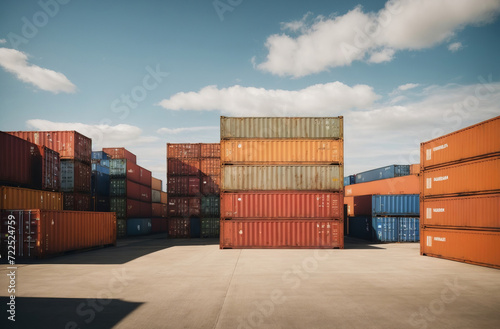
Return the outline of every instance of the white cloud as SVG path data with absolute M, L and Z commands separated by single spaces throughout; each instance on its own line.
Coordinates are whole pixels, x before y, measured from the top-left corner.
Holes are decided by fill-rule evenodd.
M 304 20 L 281 24 L 285 29 L 302 32 L 296 38 L 285 34 L 275 34 L 268 37 L 265 45 L 269 51 L 265 61 L 257 65 L 258 69 L 278 75 L 299 77 L 323 71 L 334 67 L 350 65 L 354 61 L 364 60 L 376 63 L 392 60 L 396 51 L 426 49 L 448 40 L 467 25 L 490 23 L 500 11 L 500 0 L 486 0 L 482 1 L 458 0 L 451 2 L 447 0 L 389 0 L 383 9 L 376 13 L 364 13 L 360 5 L 343 15 L 325 19 L 319 16 L 314 23 L 308 25 Z
M 245 116 L 271 116 L 275 115 L 304 116 L 341 115 L 345 111 L 355 108 L 365 108 L 371 106 L 379 97 L 369 85 L 356 85 L 351 87 L 339 82 L 331 83 L 314 85 L 298 91 L 282 90 L 269 90 L 262 88 L 235 86 L 219 89 L 215 86 L 208 86 L 203 88 L 198 92 L 181 92 L 161 101 L 159 105 L 170 110 L 201 110 L 205 111 L 220 110 L 222 115 Z
M 306 13 L 301 20 L 289 22 L 282 22 L 281 25 L 281 29 L 284 30 L 288 30 L 292 32 L 303 32 L 307 27 L 307 19 L 313 14 L 310 12 Z
M 4 48 L 0 48 L 0 65 L 7 71 L 15 75 L 21 81 L 32 84 L 41 89 L 52 92 L 56 94 L 60 92 L 73 93 L 76 91 L 76 86 L 68 80 L 64 74 L 40 67 L 36 65 L 29 64 L 27 61 L 28 58 L 26 54 L 14 49 Z
M 461 42 L 455 42 L 448 45 L 448 50 L 452 51 L 450 52 L 455 52 L 463 48 L 463 46 Z
M 415 88 L 419 86 L 419 84 L 413 83 L 409 83 L 402 85 L 398 86 L 397 90 L 404 91 L 409 90 Z
M 172 128 L 161 128 L 157 130 L 158 135 L 159 134 L 163 134 L 176 135 L 187 132 L 198 132 L 202 131 L 219 130 L 219 126 L 203 126 L 201 127 L 192 127 Z
M 0 44 L 5 44 L 6 43 L 6 39 L 0 39 Z

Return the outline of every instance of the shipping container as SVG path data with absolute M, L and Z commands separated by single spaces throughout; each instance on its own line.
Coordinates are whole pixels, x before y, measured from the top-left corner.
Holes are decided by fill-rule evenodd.
M 139 166 L 140 174 L 140 179 L 139 183 L 142 185 L 149 187 L 150 191 L 151 190 L 152 176 L 152 172 L 144 168 Z
M 201 216 L 204 217 L 219 217 L 220 215 L 220 198 L 217 194 L 216 196 L 205 196 L 201 197 Z
M 186 159 L 168 158 L 167 161 L 167 176 L 200 176 L 200 159 Z
M 110 210 L 116 213 L 117 218 L 121 219 L 130 218 L 152 218 L 152 210 L 151 203 L 130 199 L 122 197 L 110 197 Z
M 130 199 L 133 199 L 146 202 L 151 202 L 151 191 L 150 187 L 145 186 L 123 178 L 112 178 L 110 182 L 110 197 L 126 197 Z
M 352 196 L 374 194 L 420 194 L 420 186 L 419 177 L 415 175 L 408 175 L 410 176 L 405 176 L 364 183 L 356 184 L 345 187 L 345 196 Z
M 221 199 L 221 217 L 225 218 L 242 219 L 247 218 L 262 219 L 266 218 L 279 219 L 343 219 L 343 197 L 341 193 L 316 192 L 284 191 L 282 192 L 271 192 L 222 193 L 220 197 Z
M 103 148 L 103 152 L 107 153 L 110 160 L 111 159 L 124 159 L 129 161 L 134 164 L 136 164 L 137 160 L 136 155 L 132 153 L 124 148 Z
M 160 202 L 163 204 L 167 204 L 168 202 L 168 196 L 167 192 L 163 192 L 163 190 L 160 194 Z
M 160 203 L 153 203 L 151 204 L 152 208 L 152 217 L 161 218 L 162 216 L 163 209 L 163 205 Z
M 39 148 L 36 145 L 22 139 L 0 131 L 0 185 L 7 185 L 30 188 L 41 188 L 41 173 L 42 159 Z
M 127 220 L 125 219 L 117 219 L 117 238 L 122 238 L 126 237 L 127 233 Z
M 110 170 L 109 166 L 104 166 L 99 163 L 93 163 L 92 162 L 91 167 L 92 172 L 98 172 L 103 174 L 110 175 Z
M 91 177 L 91 194 L 94 196 L 109 196 L 110 194 L 110 178 L 109 174 L 105 174 L 98 171 L 93 171 Z
M 201 238 L 201 219 L 198 217 L 192 217 L 189 219 L 190 223 L 190 238 Z
M 201 199 L 198 197 L 170 197 L 168 201 L 168 215 L 172 217 L 179 217 L 200 216 L 201 214 Z
M 373 195 L 371 203 L 372 207 L 372 216 L 415 216 L 415 217 L 419 216 L 420 208 L 420 203 L 419 194 L 409 194 L 407 195 Z
M 154 190 L 161 191 L 163 190 L 162 185 L 162 180 L 152 177 L 151 182 L 151 188 Z
M 420 157 L 422 167 L 426 169 L 439 166 L 461 162 L 468 160 L 476 159 L 494 155 L 500 155 L 500 116 L 491 119 L 448 134 L 421 144 L 421 153 Z
M 221 161 L 225 164 L 288 164 L 292 162 L 296 164 L 338 164 L 343 162 L 343 140 L 311 140 L 307 139 L 303 140 L 269 139 L 264 139 L 260 140 L 221 140 Z
M 45 190 L 54 191 L 61 191 L 61 163 L 59 153 L 44 146 L 38 146 L 41 157 L 41 189 Z
M 136 164 L 128 160 L 118 159 L 111 159 L 110 162 L 110 176 L 113 178 L 126 178 L 137 183 L 141 183 L 141 176 L 140 167 Z
M 106 173 L 109 174 L 110 162 L 110 160 L 109 159 L 105 160 L 92 159 L 92 170 L 100 170 L 104 172 L 108 172 Z M 94 166 L 94 164 L 105 168 L 106 169 L 102 169 L 98 167 Z
M 388 166 L 371 170 L 356 174 L 355 179 L 355 184 L 361 183 L 391 178 L 410 175 L 410 165 L 391 165 Z
M 35 144 L 45 146 L 59 153 L 60 155 L 60 159 L 67 159 L 80 161 L 86 164 L 91 164 L 92 141 L 91 139 L 75 131 L 18 131 L 16 132 L 7 132 L 10 134 L 21 138 Z
M 160 218 L 152 218 L 151 221 L 151 233 L 163 233 L 168 231 L 168 223 L 166 218 L 164 218 L 158 217 Z
M 112 213 L 83 212 L 45 210 L 33 209 L 35 210 L 1 210 L 1 221 L 2 231 L 6 232 L 10 226 L 14 227 L 15 245 L 15 259 L 26 258 L 42 258 L 59 254 L 66 252 L 110 245 L 116 245 L 116 216 Z M 6 258 L 7 241 L 12 241 L 1 235 L 2 255 Z
M 410 175 L 419 175 L 420 173 L 420 164 L 411 164 L 410 167 Z
M 67 192 L 63 192 L 63 209 L 69 211 L 92 211 L 92 198 L 90 193 Z
M 110 198 L 107 196 L 94 196 L 92 199 L 93 206 L 93 210 L 99 212 L 109 212 L 110 210 Z
M 211 176 L 202 176 L 201 179 L 201 193 L 204 195 L 216 195 L 220 193 L 220 175 L 215 175 Z
M 178 218 L 172 217 L 168 219 L 168 237 L 171 238 L 189 238 L 190 236 L 190 222 L 189 218 L 183 218 L 185 217 Z
M 371 241 L 374 239 L 372 223 L 372 219 L 371 216 L 357 216 L 348 218 L 348 236 L 351 237 Z
M 428 197 L 445 196 L 464 195 L 480 193 L 495 193 L 500 191 L 500 157 L 494 157 L 481 160 L 472 161 L 450 166 L 427 170 L 422 173 L 422 197 Z
M 21 188 L 14 187 L 0 186 L 0 209 L 30 209 L 53 210 L 63 210 L 63 198 L 62 193 Z
M 421 203 L 421 217 L 423 226 L 438 226 L 475 229 L 493 229 L 500 230 L 500 194 L 487 194 L 485 195 L 467 196 L 444 198 L 439 198 L 423 199 Z
M 168 204 L 165 204 L 161 203 L 162 207 L 162 216 L 160 217 L 167 218 L 169 217 L 168 210 Z
M 220 225 L 220 249 L 243 248 L 339 248 L 343 249 L 344 245 L 343 224 L 342 220 L 277 220 L 273 219 L 253 220 L 221 220 Z
M 225 117 L 221 116 L 220 133 L 221 140 L 228 139 L 236 139 L 240 138 L 245 139 L 274 138 L 293 138 L 298 139 L 302 138 L 309 139 L 339 139 L 343 138 L 343 117 L 327 117 L 323 118 L 319 117 Z
M 161 191 L 156 190 L 152 190 L 152 202 L 155 203 L 160 203 L 161 201 Z
M 360 196 L 347 197 L 343 198 L 348 201 L 348 215 L 353 217 L 358 216 L 372 216 L 372 195 L 362 195 Z
M 345 216 L 355 217 L 354 216 L 354 197 L 352 196 L 344 196 L 344 202 L 345 212 Z M 346 224 L 345 226 L 347 226 Z
M 399 242 L 419 242 L 420 238 L 420 221 L 418 217 L 399 217 L 398 230 Z
M 201 143 L 200 150 L 200 157 L 203 158 L 219 158 L 220 160 L 220 143 Z
M 349 175 L 349 176 L 344 177 L 344 186 L 346 186 L 350 185 L 355 184 L 355 177 L 357 176 L 353 175 Z
M 202 158 L 200 162 L 201 173 L 204 175 L 209 176 L 219 176 L 221 171 L 221 162 L 220 158 Z
M 380 242 L 419 242 L 419 217 L 372 217 L 373 237 L 373 241 Z
M 220 226 L 220 219 L 221 218 L 218 217 L 214 218 L 202 218 L 201 221 L 201 238 L 219 238 Z
M 199 143 L 190 144 L 186 143 L 180 144 L 167 143 L 167 159 L 174 158 L 200 158 L 201 154 L 201 147 Z
M 167 177 L 167 191 L 169 194 L 176 195 L 195 196 L 200 194 L 200 177 L 182 176 L 176 177 Z
M 112 158 L 105 152 L 103 151 L 92 151 L 91 156 L 92 160 L 108 160 Z
M 91 193 L 91 166 L 82 162 L 74 160 L 61 160 L 61 191 L 66 192 L 80 192 Z
M 151 233 L 151 228 L 152 230 L 151 223 L 151 218 L 131 218 L 127 219 L 127 236 L 131 236 L 146 235 Z
M 496 268 L 500 268 L 500 232 L 496 231 L 465 230 L 424 228 L 421 233 L 421 240 L 420 247 L 422 255 L 430 256 L 468 263 Z
M 221 190 L 228 191 L 270 190 L 317 190 L 340 191 L 343 186 L 343 167 L 338 165 L 282 165 L 258 166 L 236 165 L 231 165 L 222 167 Z

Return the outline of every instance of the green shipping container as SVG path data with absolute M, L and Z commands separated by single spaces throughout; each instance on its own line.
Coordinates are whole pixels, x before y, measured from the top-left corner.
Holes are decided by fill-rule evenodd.
M 220 196 L 218 195 L 213 195 L 211 196 L 203 196 L 201 199 L 201 216 L 206 217 L 219 217 L 220 215 Z
M 216 217 L 218 218 L 202 218 L 201 221 L 201 238 L 219 238 L 220 230 L 220 218 Z

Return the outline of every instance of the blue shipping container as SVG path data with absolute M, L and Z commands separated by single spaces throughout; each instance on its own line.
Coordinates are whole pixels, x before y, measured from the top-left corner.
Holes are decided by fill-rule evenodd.
M 93 151 L 91 154 L 91 158 L 97 160 L 109 160 L 110 158 L 108 154 L 103 151 Z
M 129 218 L 131 219 L 127 219 L 127 235 L 129 236 L 146 235 L 151 233 L 151 219 L 149 218 Z
M 409 217 L 399 218 L 399 242 L 419 242 L 419 218 L 412 217 L 408 218 Z
M 344 186 L 346 186 L 350 185 L 355 184 L 355 178 L 356 176 L 355 175 L 352 175 L 344 177 Z
M 191 219 L 190 217 L 190 237 L 193 238 L 201 238 L 201 219 L 196 217 L 192 217 Z
M 92 173 L 91 180 L 91 191 L 93 196 L 101 196 L 108 197 L 110 194 L 110 175 L 102 173 L 97 171 L 93 171 Z
M 410 165 L 391 165 L 384 167 L 375 169 L 360 173 L 355 176 L 355 182 L 356 184 L 360 183 L 367 182 L 384 179 L 410 175 Z
M 404 195 L 372 195 L 372 216 L 407 216 L 414 217 L 419 216 L 420 207 L 419 196 L 418 194 L 408 194 Z
M 398 234 L 398 218 L 390 217 L 372 217 L 372 226 L 374 230 L 375 236 L 375 241 L 384 242 L 398 242 L 399 237 Z
M 371 224 L 371 217 L 367 216 L 360 216 L 358 217 L 350 217 L 348 220 L 349 232 L 349 236 L 352 237 L 367 240 L 372 240 L 372 234 L 373 230 Z
M 94 163 L 92 163 L 92 172 L 98 172 L 109 175 L 110 174 L 110 170 L 109 166 L 104 166 L 100 164 Z

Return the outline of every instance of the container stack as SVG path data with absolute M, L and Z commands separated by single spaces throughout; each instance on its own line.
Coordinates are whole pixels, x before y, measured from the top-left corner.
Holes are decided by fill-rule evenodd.
M 152 190 L 152 210 L 151 229 L 151 233 L 162 233 L 167 232 L 168 228 L 168 223 L 167 219 L 168 215 L 168 207 L 167 200 L 163 200 L 166 202 L 162 202 L 162 193 L 166 193 L 162 191 L 162 181 L 153 177 L 152 178 L 151 184 Z
M 110 210 L 116 213 L 117 221 L 117 237 L 151 234 L 152 198 L 152 192 L 151 188 L 152 178 L 151 172 L 143 168 L 136 164 L 136 156 L 124 148 L 105 148 L 102 150 L 110 156 Z
M 92 203 L 92 207 L 94 211 L 103 212 L 110 212 L 110 206 L 110 159 L 108 154 L 103 151 L 96 151 L 92 153 L 92 172 L 91 181 Z
M 343 248 L 343 117 L 333 118 L 237 118 L 221 117 L 221 201 L 220 248 Z
M 221 166 L 220 157 L 220 143 L 200 143 L 201 153 L 200 163 L 201 181 L 201 207 L 200 211 L 201 215 L 201 238 L 219 238 L 220 224 L 220 194 L 219 190 Z
M 500 197 L 500 116 L 421 144 L 421 174 L 422 178 L 421 197 L 421 254 L 491 267 L 500 268 Z

